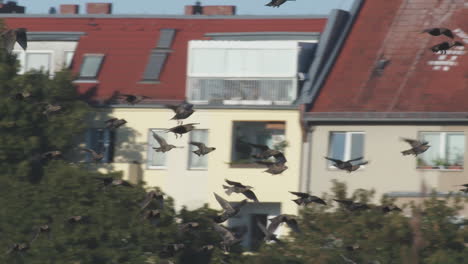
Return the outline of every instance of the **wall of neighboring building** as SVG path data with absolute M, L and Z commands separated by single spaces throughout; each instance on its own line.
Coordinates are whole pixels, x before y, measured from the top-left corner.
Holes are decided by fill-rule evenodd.
M 191 123 L 201 123 L 195 127 L 201 129 L 208 129 L 208 145 L 218 148 L 208 155 L 208 167 L 204 170 L 188 169 L 189 150 L 188 143 L 191 134 L 186 134 L 181 138 L 175 139 L 175 134 L 168 134 L 168 143 L 185 147 L 180 149 L 174 149 L 167 153 L 166 169 L 147 169 L 147 164 L 149 128 L 169 128 L 177 125 L 175 121 L 168 120 L 174 115 L 170 109 L 144 108 L 114 108 L 111 113 L 107 109 L 96 116 L 93 127 L 103 127 L 105 120 L 111 117 L 123 118 L 129 122 L 117 130 L 115 146 L 114 162 L 107 165 L 99 166 L 103 170 L 122 170 L 126 178 L 130 177 L 129 173 L 132 161 L 136 160 L 142 162 L 140 166 L 143 171 L 143 180 L 150 186 L 158 186 L 175 199 L 175 204 L 178 209 L 184 204 L 192 209 L 207 203 L 213 208 L 221 209 L 214 197 L 213 191 L 232 201 L 241 201 L 245 196 L 233 194 L 229 196 L 225 195 L 222 187 L 225 178 L 253 186 L 260 202 L 270 202 L 281 203 L 281 213 L 297 214 L 297 206 L 291 201 L 293 197 L 287 192 L 298 190 L 299 183 L 298 179 L 300 162 L 301 131 L 299 123 L 299 112 L 295 110 L 263 110 L 241 109 L 199 109 L 188 119 L 184 120 L 184 124 Z M 290 145 L 285 150 L 288 169 L 281 175 L 272 175 L 263 172 L 267 168 L 231 168 L 229 162 L 231 161 L 233 121 L 285 121 L 285 136 Z
M 459 184 L 468 183 L 468 175 L 466 171 L 466 154 L 464 160 L 465 170 L 416 169 L 417 161 L 414 156 L 403 156 L 400 151 L 411 149 L 410 145 L 399 139 L 402 137 L 418 139 L 418 133 L 427 131 L 456 132 L 463 132 L 466 138 L 468 131 L 468 126 L 445 126 L 389 125 L 317 125 L 312 132 L 310 166 L 310 173 L 308 181 L 302 180 L 303 183 L 308 182 L 310 191 L 317 196 L 325 192 L 330 193 L 333 179 L 346 182 L 350 193 L 359 188 L 376 190 L 376 203 L 384 193 L 397 192 L 419 192 L 422 179 L 430 189 L 434 188 L 441 192 L 456 191 L 461 188 L 453 186 Z M 363 168 L 351 173 L 328 167 L 324 156 L 329 155 L 330 132 L 351 131 L 364 132 L 364 160 L 369 160 L 369 164 Z M 467 148 L 465 139 L 465 152 Z

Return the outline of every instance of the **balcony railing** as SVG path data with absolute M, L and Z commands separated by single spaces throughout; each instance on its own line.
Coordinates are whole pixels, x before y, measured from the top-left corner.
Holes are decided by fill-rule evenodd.
M 235 105 L 269 105 L 273 104 L 282 105 L 286 105 L 290 104 L 296 99 L 297 93 L 297 82 L 296 78 L 227 78 L 202 77 L 189 77 L 188 82 L 189 100 L 194 103 L 226 104 Z

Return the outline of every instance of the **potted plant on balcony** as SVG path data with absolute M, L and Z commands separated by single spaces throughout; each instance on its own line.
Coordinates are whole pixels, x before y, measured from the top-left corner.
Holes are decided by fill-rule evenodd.
M 457 154 L 455 158 L 455 162 L 454 162 L 447 167 L 447 169 L 457 170 L 461 170 L 463 169 L 464 159 L 464 155 L 459 153 L 460 154 Z

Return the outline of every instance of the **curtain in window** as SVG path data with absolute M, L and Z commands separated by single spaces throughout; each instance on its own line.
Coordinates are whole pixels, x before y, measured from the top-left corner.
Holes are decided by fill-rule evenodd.
M 464 134 L 455 134 L 449 133 L 448 135 L 447 133 L 446 150 L 446 156 L 448 161 L 450 165 L 463 165 L 464 161 L 464 155 L 465 141 Z
M 441 155 L 441 151 L 440 147 L 441 141 L 441 134 L 439 133 L 434 133 L 424 132 L 426 133 L 421 133 L 421 136 L 422 140 L 427 141 L 429 142 L 430 148 L 419 156 L 426 165 L 433 166 L 442 165 L 437 162 L 441 162 L 443 158 Z M 410 148 L 409 146 L 408 149 Z
M 332 132 L 330 135 L 329 156 L 330 157 L 334 159 L 344 160 L 345 156 L 345 147 L 346 133 L 342 132 Z M 331 165 L 331 162 L 328 163 Z
M 190 150 L 189 157 L 189 168 L 207 168 L 208 158 L 207 156 L 201 156 L 199 157 L 191 151 L 195 151 L 199 148 L 193 145 L 190 145 L 189 152 Z M 206 144 L 209 148 L 208 141 L 208 130 L 193 130 L 190 134 L 190 141 L 200 142 Z

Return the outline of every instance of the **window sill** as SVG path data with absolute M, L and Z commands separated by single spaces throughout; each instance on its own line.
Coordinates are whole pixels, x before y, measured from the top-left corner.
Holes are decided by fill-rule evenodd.
M 209 169 L 207 168 L 189 168 L 186 170 L 197 171 L 206 171 Z
M 415 168 L 419 170 L 431 170 L 448 171 L 462 171 L 464 170 L 463 166 L 419 166 Z
M 90 80 L 82 79 L 76 79 L 78 80 L 74 80 L 73 83 L 99 83 L 99 80 L 95 80 L 91 79 Z
M 138 84 L 159 84 L 162 82 L 158 81 L 146 81 L 142 80 L 144 81 L 139 81 Z
M 266 168 L 266 166 L 264 165 L 253 163 L 241 163 L 237 164 L 229 164 L 230 166 L 230 168 Z
M 146 169 L 149 170 L 165 170 L 168 168 L 165 166 L 147 166 Z

